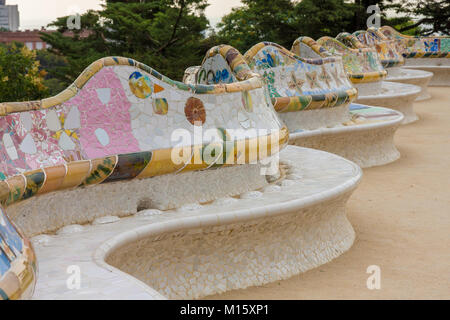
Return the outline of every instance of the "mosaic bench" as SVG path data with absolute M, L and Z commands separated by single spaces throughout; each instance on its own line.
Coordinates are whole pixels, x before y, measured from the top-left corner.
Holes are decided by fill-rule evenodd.
M 393 143 L 393 136 L 403 118 L 401 114 L 392 110 L 351 104 L 356 97 L 356 90 L 346 76 L 342 63 L 341 57 L 313 58 L 302 58 L 275 43 L 263 42 L 252 47 L 244 56 L 250 68 L 264 77 L 272 103 L 280 118 L 287 126 L 290 132 L 290 144 L 323 150 L 343 156 L 363 167 L 379 165 L 398 159 L 399 154 Z M 185 79 L 188 83 L 231 83 L 235 80 L 231 64 L 227 61 L 215 50 L 210 50 L 200 66 L 187 68 Z M 311 38 L 302 39 L 316 45 Z
M 404 68 L 428 71 L 433 73 L 434 75 L 429 84 L 431 86 L 450 86 L 450 37 L 441 37 L 437 36 L 419 37 L 405 35 L 400 33 L 393 28 L 388 26 L 382 26 L 379 31 L 388 38 L 395 41 L 397 51 L 401 53 L 406 60 Z
M 347 33 L 338 35 L 339 40 L 329 37 L 322 37 L 316 41 L 332 54 L 342 56 L 345 69 L 351 80 L 358 90 L 358 98 L 356 102 L 364 104 L 385 107 L 399 111 L 405 115 L 403 123 L 410 123 L 418 119 L 413 109 L 413 102 L 420 93 L 421 88 L 413 85 L 383 81 L 387 77 L 387 72 L 383 67 L 375 49 L 366 47 L 359 42 L 356 38 Z M 342 41 L 346 41 L 345 45 Z
M 2 138 L 0 142 L 1 163 L 0 202 L 0 299 L 34 298 L 39 299 L 138 299 L 189 298 L 270 281 L 314 267 L 329 261 L 349 248 L 353 242 L 354 232 L 345 215 L 345 204 L 361 177 L 360 169 L 354 164 L 331 154 L 295 147 L 284 148 L 288 140 L 288 130 L 278 119 L 261 77 L 249 69 L 242 57 L 230 49 L 222 53 L 233 62 L 232 70 L 238 81 L 213 85 L 196 85 L 173 81 L 147 66 L 129 58 L 111 57 L 98 60 L 88 67 L 70 87 L 57 96 L 39 101 L 0 104 Z M 225 272 L 236 270 L 235 277 L 243 275 L 242 268 L 247 269 L 246 282 L 219 283 L 215 277 L 228 263 Z M 81 286 L 74 288 L 68 285 L 73 268 L 81 270 Z M 287 224 L 297 229 L 285 239 L 291 246 L 282 245 L 280 235 Z M 227 250 L 228 255 L 218 259 L 214 253 L 217 246 Z M 311 165 L 305 169 L 293 164 L 293 159 L 301 159 Z M 271 268 L 262 258 L 271 259 Z M 312 213 L 324 213 L 319 219 Z M 262 233 L 267 241 L 259 241 Z M 298 197 L 308 187 L 309 191 Z M 271 237 L 279 242 L 270 242 Z
M 392 82 L 397 82 L 416 85 L 421 87 L 421 93 L 416 99 L 416 101 L 425 100 L 431 97 L 427 90 L 428 85 L 433 75 L 433 73 L 425 71 L 402 68 L 401 67 L 405 62 L 403 56 L 396 50 L 395 40 L 391 40 L 387 38 L 378 30 L 374 28 L 370 28 L 366 31 L 363 30 L 354 32 L 353 35 L 363 44 L 369 47 L 376 48 L 382 64 L 388 71 L 387 81 Z

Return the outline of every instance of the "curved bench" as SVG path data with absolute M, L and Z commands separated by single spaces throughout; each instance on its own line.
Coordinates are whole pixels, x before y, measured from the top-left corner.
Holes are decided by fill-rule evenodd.
M 1 127 L 0 205 L 8 210 L 8 215 L 28 237 L 43 233 L 49 233 L 71 224 L 84 224 L 106 215 L 127 216 L 145 208 L 156 208 L 164 210 L 197 201 L 211 201 L 224 196 L 231 196 L 266 186 L 268 182 L 260 171 L 263 161 L 275 157 L 288 140 L 288 130 L 280 124 L 265 93 L 260 77 L 246 69 L 239 74 L 241 81 L 223 85 L 189 85 L 169 79 L 151 68 L 134 60 L 120 57 L 108 57 L 97 61 L 87 68 L 71 86 L 57 96 L 39 101 L 0 104 Z M 0 285 L 1 298 L 25 298 L 30 296 L 35 280 L 34 256 L 27 241 L 8 221 L 2 212 L 1 226 L 2 246 Z M 238 177 L 246 179 L 244 183 L 225 177 Z M 246 113 L 246 122 L 234 114 Z M 246 105 L 242 100 L 243 94 L 249 100 Z M 223 186 L 216 181 L 227 181 Z M 217 108 L 225 104 L 229 108 Z
M 431 96 L 427 90 L 428 85 L 433 75 L 433 73 L 425 71 L 401 68 L 401 66 L 406 62 L 402 55 L 396 50 L 395 40 L 391 40 L 386 37 L 378 30 L 374 28 L 370 28 L 366 31 L 357 31 L 352 34 L 357 37 L 360 42 L 367 46 L 376 48 L 382 64 L 388 71 L 387 81 L 404 83 L 416 85 L 421 87 L 421 94 L 415 99 L 418 101 L 429 99 Z
M 250 68 L 264 77 L 272 103 L 279 116 L 288 127 L 290 134 L 290 144 L 306 147 L 311 147 L 335 153 L 353 161 L 364 167 L 384 164 L 398 159 L 399 155 L 393 143 L 393 136 L 403 118 L 400 113 L 386 109 L 350 105 L 355 98 L 356 91 L 347 77 L 340 57 L 314 57 L 302 58 L 275 43 L 263 42 L 252 47 L 244 56 Z M 194 83 L 214 83 L 223 81 L 228 82 L 234 80 L 231 65 L 214 50 L 210 50 L 201 66 L 188 68 L 186 72 L 185 80 Z M 306 37 L 301 40 L 321 48 L 312 39 Z M 230 76 L 224 78 L 224 74 Z
M 3 124 L 2 157 L 10 157 L 1 163 L 4 179 L 0 184 L 0 201 L 7 214 L 2 210 L 0 232 L 6 243 L 1 252 L 15 253 L 7 257 L 9 264 L 2 265 L 0 277 L 1 299 L 30 298 L 36 279 L 36 255 L 39 273 L 33 299 L 142 299 L 189 298 L 269 282 L 304 271 L 329 261 L 349 249 L 354 241 L 354 232 L 345 215 L 345 203 L 361 178 L 361 170 L 353 163 L 328 153 L 289 146 L 280 151 L 288 141 L 288 131 L 278 120 L 262 78 L 250 70 L 239 53 L 231 47 L 223 46 L 217 49 L 220 56 L 231 64 L 230 70 L 237 81 L 210 85 L 186 84 L 169 79 L 149 67 L 131 59 L 116 57 L 104 58 L 93 63 L 68 90 L 55 97 L 36 102 L 0 104 Z M 80 271 L 80 287 L 73 283 L 71 274 Z M 192 138 L 185 141 L 183 135 L 172 135 L 180 128 Z M 23 231 L 23 235 L 7 222 L 9 218 Z M 35 249 L 35 255 L 26 237 L 31 238 Z M 217 279 L 219 267 L 223 269 L 221 280 Z M 292 229 L 286 237 L 286 228 Z
M 324 264 L 344 253 L 352 246 L 355 236 L 354 231 L 346 216 L 345 204 L 361 178 L 361 169 L 355 164 L 335 155 L 316 150 L 288 146 L 280 152 L 280 166 L 283 177 L 264 188 L 234 197 L 222 198 L 212 202 L 186 206 L 162 212 L 157 210 L 144 210 L 135 215 L 108 221 L 103 220 L 81 226 L 69 226 L 60 230 L 56 234 L 35 236 L 32 240 L 38 257 L 40 274 L 34 295 L 34 299 L 196 299 L 230 290 L 265 284 L 293 276 Z M 66 283 L 68 278 L 67 266 L 77 265 L 81 271 L 81 289 L 68 290 Z
M 406 61 L 404 68 L 428 71 L 433 73 L 434 75 L 429 84 L 431 86 L 450 86 L 450 37 L 441 37 L 437 36 L 419 37 L 405 35 L 400 33 L 393 28 L 388 26 L 382 26 L 379 31 L 389 39 L 394 40 L 396 44 L 397 51 L 402 54 Z
M 386 77 L 387 73 L 383 67 L 375 49 L 369 48 L 362 45 L 356 38 L 346 32 L 345 34 L 337 35 L 341 40 L 346 42 L 347 45 L 334 38 L 326 37 L 320 38 L 317 42 L 328 50 L 333 54 L 342 55 L 345 69 L 357 89 L 359 94 L 357 102 L 364 104 L 386 107 L 402 112 L 405 115 L 403 123 L 409 123 L 417 120 L 418 118 L 413 109 L 413 102 L 421 91 L 420 87 L 406 84 L 383 81 Z
M 340 124 L 349 120 L 348 105 L 357 98 L 357 91 L 347 78 L 340 57 L 332 57 L 315 59 L 301 58 L 278 44 L 267 42 L 262 42 L 249 49 L 244 56 L 251 70 L 263 76 L 267 85 L 275 110 L 291 132 L 301 129 L 308 130 Z

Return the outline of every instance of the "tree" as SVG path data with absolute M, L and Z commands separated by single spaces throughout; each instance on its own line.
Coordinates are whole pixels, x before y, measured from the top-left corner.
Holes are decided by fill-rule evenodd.
M 261 41 L 272 41 L 277 42 L 282 45 L 286 45 L 293 41 L 299 34 L 299 19 L 295 15 L 295 6 L 293 2 L 289 0 L 242 0 L 243 7 L 233 8 L 231 13 L 224 16 L 217 26 L 219 30 L 218 35 L 220 40 L 233 46 L 243 53 L 253 45 Z
M 202 45 L 204 34 L 209 25 L 204 13 L 208 0 L 161 0 L 145 1 L 137 0 L 119 1 L 109 0 L 103 5 L 103 9 L 98 11 L 89 11 L 81 16 L 81 29 L 67 30 L 67 17 L 59 18 L 50 25 L 57 27 L 57 32 L 41 35 L 42 39 L 52 46 L 51 52 L 65 57 L 67 65 L 57 67 L 56 76 L 59 80 L 68 85 L 92 62 L 104 56 L 126 56 L 147 64 L 169 77 L 181 79 L 185 68 L 199 63 L 204 53 Z
M 48 91 L 43 82 L 44 72 L 39 72 L 39 63 L 36 59 L 35 53 L 20 43 L 14 43 L 7 45 L 0 45 L 0 102 L 36 100 L 41 99 L 47 96 Z
M 391 8 L 405 17 L 413 16 L 418 17 L 415 22 L 399 24 L 398 30 L 403 33 L 412 30 L 416 29 L 420 35 L 429 35 L 434 33 L 446 35 L 450 35 L 450 2 L 447 0 L 404 0 L 401 4 L 397 3 L 392 4 Z
M 59 75 L 58 70 L 63 67 L 68 66 L 66 60 L 62 57 L 53 53 L 48 50 L 35 50 L 36 58 L 39 62 L 39 70 L 44 76 L 43 84 L 49 89 L 49 95 L 53 96 L 57 94 L 66 89 L 66 86 L 59 81 L 58 78 Z
M 272 41 L 289 48 L 295 39 L 302 35 L 318 38 L 325 35 L 335 35 L 343 31 L 352 30 L 352 20 L 355 10 L 355 5 L 344 0 L 304 0 L 300 1 L 286 0 L 242 0 L 243 6 L 238 8 L 234 8 L 230 14 L 224 16 L 218 26 L 218 35 L 222 42 L 227 42 L 244 52 L 253 45 L 261 41 Z
M 376 5 L 380 8 L 381 24 L 399 28 L 401 32 L 408 31 L 413 34 L 420 33 L 425 35 L 434 32 L 448 33 L 450 18 L 449 11 L 450 5 L 448 0 L 351 0 L 304 0 L 300 1 L 292 0 L 242 0 L 242 7 L 234 8 L 231 13 L 224 16 L 218 26 L 218 38 L 222 42 L 231 44 L 243 53 L 256 43 L 263 41 L 275 42 L 288 48 L 296 38 L 302 35 L 316 39 L 326 35 L 335 37 L 338 33 L 345 31 L 350 32 L 367 29 L 367 20 L 375 11 L 366 12 L 369 6 Z M 404 14 L 393 16 L 388 14 L 389 10 Z M 418 17 L 417 23 L 412 19 Z
M 323 36 L 334 36 L 342 32 L 350 30 L 358 30 L 352 23 L 352 18 L 355 11 L 355 5 L 343 0 L 304 0 L 296 5 L 296 14 L 299 18 L 303 22 L 301 32 L 298 36 L 303 35 L 317 39 Z

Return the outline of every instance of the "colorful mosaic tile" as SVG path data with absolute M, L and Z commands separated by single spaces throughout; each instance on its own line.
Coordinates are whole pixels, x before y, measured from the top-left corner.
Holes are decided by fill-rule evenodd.
M 174 131 L 182 128 L 195 139 L 183 142 L 181 146 L 189 146 L 192 154 L 200 152 L 208 145 L 208 141 L 195 142 L 196 130 L 200 127 L 204 130 L 240 130 L 227 143 L 255 141 L 257 145 L 266 143 L 268 134 L 277 138 L 281 148 L 288 142 L 288 130 L 281 125 L 267 96 L 266 89 L 261 78 L 247 67 L 241 55 L 233 47 L 221 46 L 218 51 L 232 68 L 214 75 L 221 83 L 212 85 L 207 84 L 193 85 L 171 80 L 149 67 L 130 59 L 119 57 L 110 57 L 98 60 L 89 66 L 68 89 L 54 97 L 35 102 L 0 103 L 0 180 L 0 205 L 4 207 L 39 194 L 70 188 L 132 179 L 153 177 L 157 175 L 210 168 L 215 163 L 206 163 L 201 156 L 202 163 L 191 163 L 193 159 L 179 165 L 172 162 L 172 149 L 180 147 L 179 141 L 171 138 Z M 27 241 L 8 222 L 5 212 L 0 213 L 0 299 L 18 299 L 33 286 L 35 281 L 34 255 Z M 232 74 L 238 80 L 223 84 Z M 244 156 L 249 159 L 251 149 L 247 146 Z M 22 249 L 13 250 L 14 243 L 21 243 Z M 257 129 L 264 129 L 261 134 Z
M 420 37 L 409 36 L 400 33 L 393 28 L 388 26 L 382 26 L 379 31 L 387 38 L 395 41 L 397 50 L 406 58 L 450 58 L 450 37 L 440 37 L 436 36 Z
M 356 92 L 346 75 L 340 57 L 333 57 L 313 59 L 308 59 L 298 56 L 277 44 L 266 42 L 255 45 L 244 56 L 251 68 L 264 77 L 275 108 L 279 112 L 289 112 L 312 109 L 334 107 L 351 102 L 356 96 Z M 346 97 L 343 99 L 338 99 L 338 97 Z M 311 45 L 318 45 L 310 42 Z
M 397 50 L 395 45 L 395 41 L 387 38 L 379 31 L 373 28 L 370 28 L 366 31 L 357 31 L 353 33 L 353 36 L 357 38 L 360 42 L 366 46 L 370 47 L 374 47 L 377 51 L 382 64 L 384 68 L 388 68 L 403 65 L 405 61 L 402 55 Z M 351 35 L 346 35 L 349 37 Z

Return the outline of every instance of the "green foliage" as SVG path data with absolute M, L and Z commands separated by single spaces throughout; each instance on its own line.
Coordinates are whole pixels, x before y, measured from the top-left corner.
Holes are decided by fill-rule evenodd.
M 36 50 L 36 58 L 39 62 L 39 69 L 44 76 L 43 84 L 49 89 L 49 95 L 53 96 L 57 94 L 66 89 L 66 85 L 59 80 L 60 73 L 58 73 L 59 69 L 65 67 L 67 64 L 66 60 L 62 57 L 51 52 L 47 50 Z
M 405 0 L 400 3 L 396 3 L 391 6 L 396 12 L 408 16 L 413 16 L 418 17 L 416 21 L 412 22 L 411 21 L 401 24 L 400 22 L 397 26 L 400 32 L 408 34 L 418 34 L 426 36 L 435 33 L 445 35 L 450 35 L 450 2 L 447 0 Z
M 48 90 L 43 84 L 43 72 L 39 72 L 39 63 L 36 59 L 35 53 L 20 43 L 15 43 L 8 45 L 0 45 L 0 102 L 18 101 L 35 100 L 43 98 L 48 95 Z
M 317 39 L 326 35 L 336 35 L 344 31 L 357 29 L 352 24 L 352 17 L 354 16 L 355 6 L 352 4 L 342 0 L 303 0 L 296 7 L 296 14 L 300 20 L 301 27 L 297 36 L 306 35 L 314 39 Z
M 218 35 L 222 42 L 227 42 L 244 52 L 253 45 L 261 41 L 272 41 L 289 48 L 298 36 L 307 35 L 313 38 L 318 38 L 325 35 L 335 35 L 343 31 L 355 29 L 353 23 L 355 16 L 356 5 L 343 0 L 305 0 L 301 1 L 283 0 L 242 0 L 243 6 L 232 10 L 230 14 L 224 16 L 218 26 Z
M 242 0 L 243 7 L 233 8 L 231 13 L 223 17 L 221 22 L 217 26 L 219 30 L 218 35 L 220 40 L 233 46 L 242 52 L 248 49 L 253 45 L 261 41 L 276 41 L 283 45 L 293 41 L 298 34 L 298 29 L 300 26 L 300 19 L 295 14 L 295 6 L 293 2 L 289 0 Z
M 51 25 L 57 27 L 58 32 L 47 34 L 42 34 L 42 39 L 52 46 L 51 52 L 65 57 L 67 65 L 56 67 L 54 71 L 55 77 L 68 86 L 89 64 L 98 59 L 107 56 L 126 56 L 137 60 L 153 67 L 169 77 L 181 79 L 185 68 L 199 63 L 203 53 L 204 34 L 209 26 L 203 10 L 207 7 L 207 0 L 158 0 L 143 2 L 139 0 L 130 0 L 126 1 L 107 1 L 102 10 L 98 11 L 90 11 L 81 16 L 81 29 L 67 30 L 67 17 L 59 18 Z M 66 34 L 70 30 L 72 34 Z
M 262 41 L 272 41 L 289 48 L 294 40 L 301 35 L 309 36 L 315 39 L 325 36 L 334 36 L 343 31 L 351 32 L 366 29 L 368 19 L 375 11 L 366 12 L 369 6 L 376 5 L 380 8 L 381 24 L 395 27 L 410 34 L 428 34 L 432 32 L 441 32 L 448 35 L 450 19 L 449 11 L 450 5 L 448 0 L 408 0 L 399 2 L 394 0 L 304 0 L 300 1 L 290 0 L 242 0 L 243 6 L 233 9 L 231 13 L 224 16 L 218 26 L 218 39 L 222 42 L 231 44 L 243 53 L 253 45 Z M 387 15 L 388 10 L 404 14 L 393 17 Z M 412 17 L 422 17 L 417 22 L 413 22 Z

